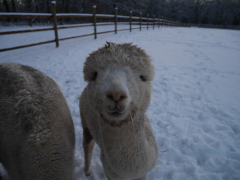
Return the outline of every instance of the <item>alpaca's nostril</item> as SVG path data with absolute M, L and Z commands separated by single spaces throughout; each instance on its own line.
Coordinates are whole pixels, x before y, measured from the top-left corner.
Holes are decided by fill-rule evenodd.
M 113 96 L 111 95 L 106 95 L 107 97 L 108 98 L 112 100 L 113 100 Z
M 124 100 L 124 99 L 128 97 L 123 93 L 121 92 L 111 92 L 106 94 L 107 98 L 108 98 L 116 102 Z
M 123 95 L 119 97 L 121 98 L 119 99 L 120 101 L 128 97 L 124 95 Z

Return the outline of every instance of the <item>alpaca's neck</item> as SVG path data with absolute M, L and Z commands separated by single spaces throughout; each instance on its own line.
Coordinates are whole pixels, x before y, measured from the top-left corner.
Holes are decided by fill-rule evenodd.
M 126 151 L 124 149 L 125 147 L 127 152 L 128 150 L 132 148 L 138 148 L 138 146 L 144 147 L 141 144 L 145 143 L 146 139 L 144 123 L 144 115 L 142 115 L 134 118 L 134 119 L 123 124 L 120 127 L 116 126 L 112 126 L 111 124 L 107 124 L 102 118 L 100 121 L 100 125 L 102 137 L 103 146 L 106 151 L 110 150 L 110 151 L 119 149 L 119 147 L 122 151 Z
M 109 163 L 111 169 L 116 172 L 119 172 L 131 175 L 135 174 L 137 176 L 152 169 L 156 160 L 157 154 L 158 153 L 154 150 L 154 146 L 149 141 L 148 137 L 146 133 L 145 120 L 146 120 L 144 114 L 141 116 L 137 116 L 133 119 L 133 123 L 125 124 L 120 127 L 113 127 L 105 122 L 104 120 L 100 120 L 100 126 L 102 138 L 102 146 L 101 148 L 102 158 Z M 151 158 L 152 155 L 155 159 Z M 135 138 L 133 137 L 135 133 Z

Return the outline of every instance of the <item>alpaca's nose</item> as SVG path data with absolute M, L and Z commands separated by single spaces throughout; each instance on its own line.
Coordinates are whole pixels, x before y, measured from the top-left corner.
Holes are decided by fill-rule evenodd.
M 121 91 L 113 91 L 111 92 L 107 92 L 106 95 L 108 98 L 116 102 L 121 101 L 127 98 L 127 97 L 126 93 L 125 93 Z

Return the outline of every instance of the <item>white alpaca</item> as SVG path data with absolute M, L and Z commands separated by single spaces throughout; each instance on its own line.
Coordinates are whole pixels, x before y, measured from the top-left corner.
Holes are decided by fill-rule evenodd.
M 75 135 L 73 123 L 67 103 L 57 84 L 50 78 L 41 72 L 31 67 L 17 64 L 0 64 L 0 161 L 8 172 L 8 174 L 12 180 L 73 180 L 74 159 Z
M 151 125 L 145 113 L 150 103 L 152 87 L 151 82 L 154 77 L 154 68 L 149 57 L 144 50 L 130 44 L 120 44 L 108 43 L 108 44 L 89 55 L 84 65 L 84 78 L 88 83 L 80 98 L 80 112 L 83 130 L 83 144 L 85 156 L 85 171 L 86 176 L 90 173 L 90 169 L 92 152 L 95 141 L 99 146 L 101 150 L 101 159 L 106 176 L 110 180 L 137 179 L 142 180 L 146 179 L 146 174 L 155 166 L 158 156 L 158 149 Z

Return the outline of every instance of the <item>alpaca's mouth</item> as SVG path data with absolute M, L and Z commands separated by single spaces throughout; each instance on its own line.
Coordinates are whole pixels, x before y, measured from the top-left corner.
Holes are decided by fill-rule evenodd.
M 116 110 L 114 111 L 108 111 L 108 114 L 113 117 L 119 117 L 123 115 L 124 113 L 125 112 L 120 112 Z
M 122 112 L 114 111 L 115 112 L 110 112 L 108 113 L 115 117 L 118 117 L 122 115 L 123 113 Z
M 110 113 L 111 115 L 116 117 L 117 116 L 121 116 L 122 113 L 116 112 L 112 112 L 114 113 Z

